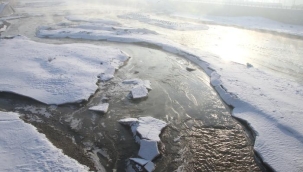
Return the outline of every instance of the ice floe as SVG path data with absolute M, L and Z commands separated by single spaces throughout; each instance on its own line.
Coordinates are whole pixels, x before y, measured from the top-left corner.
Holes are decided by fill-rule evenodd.
M 146 165 L 149 161 L 144 159 L 138 158 L 128 158 L 131 160 L 142 166 Z
M 136 78 L 132 79 L 129 79 L 122 81 L 122 84 L 125 85 L 130 85 L 131 88 L 130 92 L 131 96 L 133 99 L 137 99 L 144 98 L 148 96 L 148 90 L 152 90 L 150 81 L 148 80 L 143 80 Z M 125 89 L 127 89 L 126 87 Z
M 12 39 L 0 39 L 0 47 L 1 57 L 7 58 L 0 58 L 0 91 L 11 92 L 29 97 L 48 104 L 60 104 L 86 100 L 99 88 L 96 84 L 99 75 L 100 79 L 104 81 L 113 78 L 116 70 L 130 57 L 121 51 L 114 48 L 82 44 L 54 45 L 34 42 L 22 36 L 18 36 Z
M 160 153 L 158 149 L 158 142 L 160 142 L 160 140 L 159 136 L 163 128 L 167 126 L 167 125 L 168 124 L 161 120 L 151 117 L 141 117 L 139 118 L 127 118 L 119 120 L 118 122 L 124 125 L 126 125 L 130 126 L 133 133 L 135 137 L 139 136 L 141 140 L 137 140 L 140 145 L 140 150 L 139 148 L 138 156 L 142 158 L 130 158 L 130 161 L 131 160 L 142 166 L 149 172 L 153 171 L 155 168 L 154 162 L 150 162 L 160 155 Z
M 52 145 L 52 143 L 46 138 L 44 134 L 39 133 L 36 128 L 31 125 L 24 122 L 20 119 L 18 114 L 9 112 L 0 112 L 0 148 L 0 171 L 80 171 L 89 171 L 88 167 L 80 164 L 75 160 L 63 154 L 62 150 L 59 149 Z
M 151 117 L 147 116 L 149 117 L 141 117 L 137 119 L 135 118 L 128 118 L 119 120 L 119 123 L 131 126 L 134 135 L 138 134 L 141 139 L 143 139 L 155 141 L 159 142 L 160 141 L 160 137 L 159 136 L 163 128 L 167 127 L 167 123 L 161 120 Z
M 134 86 L 131 91 L 131 94 L 133 99 L 137 99 L 144 98 L 148 96 L 148 92 L 147 88 L 143 85 L 136 85 L 138 86 Z
M 140 137 L 144 139 L 151 140 L 159 142 L 160 141 L 160 137 L 159 136 L 163 128 L 165 128 L 167 125 L 167 123 L 161 120 L 151 117 L 140 117 L 138 120 L 137 132 L 140 136 Z
M 155 164 L 153 162 L 149 161 L 144 167 L 147 172 L 151 172 L 155 170 Z
M 160 155 L 160 153 L 158 149 L 157 141 L 148 140 L 142 139 L 140 142 L 140 148 L 138 154 L 140 157 L 146 160 L 150 160 L 151 161 L 155 159 L 156 157 Z
M 100 112 L 103 113 L 107 113 L 109 105 L 108 103 L 103 103 L 101 104 L 100 104 L 96 106 L 90 107 L 89 110 L 94 111 Z

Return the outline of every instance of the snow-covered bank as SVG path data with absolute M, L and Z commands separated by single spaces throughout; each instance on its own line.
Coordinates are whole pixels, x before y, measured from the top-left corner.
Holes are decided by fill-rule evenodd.
M 301 25 L 295 25 L 283 23 L 264 18 L 260 17 L 234 17 L 212 16 L 199 16 L 195 15 L 177 14 L 171 14 L 172 17 L 176 17 L 186 19 L 193 19 L 199 21 L 205 22 L 210 24 L 214 24 L 232 26 L 255 30 L 269 31 L 278 33 L 291 35 L 303 37 L 303 26 Z
M 188 48 L 175 43 L 169 40 L 164 39 L 159 35 L 142 35 L 134 34 L 118 35 L 101 30 L 95 30 L 75 28 L 48 28 L 46 29 L 40 28 L 36 34 L 41 37 L 58 38 L 72 38 L 94 40 L 103 40 L 121 42 L 139 43 L 146 45 L 150 45 L 171 53 L 177 54 L 189 59 L 201 67 L 211 78 L 211 83 L 226 103 L 234 107 L 233 115 L 248 122 L 256 134 L 256 140 L 255 149 L 261 156 L 264 161 L 277 171 L 300 171 L 303 167 L 303 128 L 301 125 L 303 121 L 303 115 L 302 117 L 303 108 L 300 104 L 303 100 L 303 86 L 291 81 L 275 77 L 250 66 L 241 65 L 236 63 L 223 61 L 213 55 Z
M 59 149 L 52 145 L 52 143 L 42 134 L 37 131 L 35 127 L 22 121 L 17 113 L 4 112 L 0 112 L 0 171 L 75 171 L 86 171 L 90 170 L 87 167 L 80 164 L 75 160 L 70 158 L 63 154 L 62 150 Z
M 1 57 L 7 58 L 0 58 L 0 90 L 26 96 L 48 104 L 60 104 L 87 100 L 98 88 L 96 84 L 97 80 L 106 81 L 114 77 L 115 72 L 129 57 L 121 51 L 117 49 L 109 47 L 103 47 L 84 44 L 56 45 L 52 45 L 34 42 L 22 36 L 19 36 L 12 39 L 0 39 L 0 47 Z

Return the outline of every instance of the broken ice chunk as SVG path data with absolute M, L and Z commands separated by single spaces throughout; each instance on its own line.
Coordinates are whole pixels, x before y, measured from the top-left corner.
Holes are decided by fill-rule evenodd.
M 146 139 L 155 141 L 159 142 L 160 141 L 160 137 L 159 136 L 161 132 L 161 131 L 165 126 L 166 128 L 167 123 L 161 120 L 155 119 L 157 118 L 149 117 L 140 117 L 138 121 L 139 123 L 138 128 L 137 126 L 137 131 L 140 135 L 142 139 Z
M 136 118 L 125 118 L 127 119 L 122 119 L 118 121 L 120 123 L 125 125 L 129 125 L 129 126 L 133 125 L 133 124 L 138 122 L 138 119 Z
M 146 87 L 142 85 L 138 85 L 134 87 L 131 91 L 132 96 L 135 100 L 136 99 L 147 97 L 148 93 L 148 91 Z
M 147 160 L 153 161 L 152 160 L 161 154 L 159 153 L 158 148 L 157 141 L 154 141 L 142 139 L 140 142 L 140 149 L 138 155 L 143 158 Z
M 146 159 L 136 158 L 130 158 L 130 160 L 131 160 L 138 164 L 142 166 L 146 165 L 149 161 L 145 160 Z
M 155 170 L 155 164 L 153 162 L 149 161 L 144 167 L 147 172 L 151 172 Z
M 95 106 L 89 108 L 89 110 L 96 111 L 100 112 L 105 113 L 108 111 L 109 104 L 108 103 L 105 103 Z

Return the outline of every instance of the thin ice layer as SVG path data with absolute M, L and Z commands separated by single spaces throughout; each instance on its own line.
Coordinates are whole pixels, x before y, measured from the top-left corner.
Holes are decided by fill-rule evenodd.
M 107 80 L 113 77 L 115 70 L 119 68 L 129 57 L 119 50 L 109 47 L 96 46 L 84 44 L 52 45 L 34 42 L 24 37 L 20 36 L 13 39 L 4 39 L 0 40 L 0 50 L 1 54 L 0 63 L 0 91 L 12 92 L 32 98 L 47 104 L 60 104 L 80 101 L 88 99 L 90 95 L 94 94 L 97 88 L 96 82 L 98 81 L 97 75 L 102 80 Z
M 39 133 L 36 128 L 31 125 L 26 123 L 19 119 L 19 115 L 15 113 L 5 112 L 0 112 L 0 171 L 80 171 L 88 171 L 87 167 L 80 164 L 75 160 L 70 158 L 63 154 L 62 150 L 59 149 L 53 146 L 51 142 L 46 138 L 44 134 Z

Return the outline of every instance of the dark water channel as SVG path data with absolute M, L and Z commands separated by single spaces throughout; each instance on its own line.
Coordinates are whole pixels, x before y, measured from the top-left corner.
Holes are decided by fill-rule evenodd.
M 108 45 L 115 46 L 126 52 L 132 57 L 125 66 L 117 71 L 115 78 L 108 82 L 99 83 L 99 90 L 86 102 L 78 104 L 67 104 L 58 106 L 42 104 L 31 99 L 7 93 L 0 93 L 0 110 L 15 111 L 25 115 L 22 118 L 36 126 L 42 132 L 58 147 L 64 150 L 66 154 L 91 167 L 91 169 L 96 170 L 90 159 L 94 158 L 95 162 L 100 162 L 106 171 L 134 171 L 128 158 L 137 157 L 139 146 L 135 142 L 129 128 L 120 125 L 117 121 L 122 118 L 133 117 L 151 116 L 165 121 L 170 124 L 162 131 L 160 148 L 162 156 L 155 160 L 157 171 L 261 171 L 254 160 L 253 142 L 240 124 L 232 118 L 229 112 L 209 83 L 209 77 L 197 67 L 183 58 L 157 50 L 134 45 L 106 43 Z M 153 88 L 149 93 L 148 98 L 141 100 L 132 100 L 127 97 L 129 90 L 122 85 L 121 81 L 135 78 L 150 80 Z M 107 101 L 110 105 L 108 114 L 98 114 L 87 109 L 103 101 Z M 189 72 L 185 67 L 193 68 L 197 70 Z M 93 44 L 105 44 L 100 41 Z M 90 41 L 77 41 L 86 43 Z M 108 100 L 101 99 L 106 96 Z M 103 170 L 100 165 L 99 171 Z M 64 43 L 70 42 L 66 39 Z

